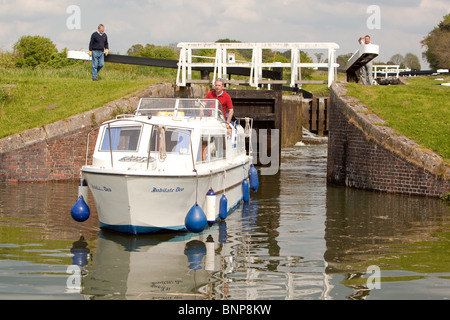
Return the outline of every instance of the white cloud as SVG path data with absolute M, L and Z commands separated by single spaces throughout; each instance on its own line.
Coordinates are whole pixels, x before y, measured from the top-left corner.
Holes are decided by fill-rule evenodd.
M 56 36 L 52 41 L 57 45 L 58 50 L 62 50 L 62 49 L 66 48 L 70 50 L 82 50 L 87 51 L 91 34 L 91 32 L 84 31 L 80 30 L 66 30 Z
M 65 12 L 68 5 L 68 1 L 64 0 L 60 1 L 50 0 L 2 0 L 0 3 L 0 16 L 2 17 L 17 18 L 33 18 L 38 17 L 60 15 Z
M 231 0 L 233 1 L 222 2 L 221 6 L 217 6 L 221 9 L 219 10 L 216 18 L 227 25 L 234 22 L 247 24 L 252 23 L 257 23 L 264 22 L 264 17 L 262 17 L 260 13 L 261 11 L 259 7 L 260 3 L 255 0 Z M 262 4 L 263 6 L 266 4 Z

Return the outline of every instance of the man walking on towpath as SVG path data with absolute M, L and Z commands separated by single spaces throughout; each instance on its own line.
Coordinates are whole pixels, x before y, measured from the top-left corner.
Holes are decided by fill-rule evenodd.
M 92 58 L 92 81 L 98 81 L 98 73 L 104 65 L 104 56 L 109 54 L 109 50 L 108 39 L 106 33 L 104 33 L 104 27 L 102 23 L 98 27 L 98 31 L 94 32 L 91 36 L 89 46 L 89 54 Z
M 219 78 L 215 80 L 215 89 L 207 93 L 205 99 L 218 99 L 221 104 L 223 109 L 223 113 L 225 117 L 227 116 L 227 120 L 226 120 L 228 124 L 230 123 L 233 117 L 234 112 L 233 107 L 232 100 L 229 94 L 223 90 L 224 88 L 224 80 Z

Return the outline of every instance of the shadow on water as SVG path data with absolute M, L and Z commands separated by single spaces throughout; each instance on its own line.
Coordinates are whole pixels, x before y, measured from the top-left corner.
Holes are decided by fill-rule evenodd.
M 449 237 L 449 209 L 441 200 L 374 193 L 326 185 L 326 146 L 308 146 L 282 149 L 281 169 L 276 175 L 260 176 L 260 188 L 256 194 L 252 193 L 250 202 L 241 204 L 225 221 L 218 222 L 201 233 L 166 233 L 132 236 L 99 229 L 95 206 L 90 195 L 91 218 L 80 224 L 71 219 L 70 210 L 77 197 L 77 183 L 24 184 L 0 185 L 0 299 L 146 299 L 150 300 L 323 299 L 449 299 L 450 284 Z M 377 266 L 379 287 L 372 288 L 370 266 Z

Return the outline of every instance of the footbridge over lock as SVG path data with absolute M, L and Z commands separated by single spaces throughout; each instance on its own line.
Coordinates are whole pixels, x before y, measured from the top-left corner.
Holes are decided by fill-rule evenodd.
M 261 84 L 268 85 L 288 85 L 291 87 L 298 87 L 304 84 L 327 84 L 329 88 L 337 76 L 336 50 L 340 47 L 335 43 L 220 43 L 200 43 L 179 43 L 180 52 L 178 65 L 177 82 L 177 86 L 185 86 L 192 83 L 210 83 L 210 79 L 193 79 L 192 74 L 193 68 L 206 68 L 213 69 L 213 80 L 217 78 L 226 78 L 224 83 L 236 85 L 248 85 L 257 89 Z M 328 77 L 326 81 L 312 80 L 304 80 L 301 76 L 301 68 L 320 68 L 328 68 Z M 279 62 L 263 62 L 263 50 L 280 51 L 284 52 L 289 50 L 290 62 L 285 63 Z M 318 62 L 316 63 L 301 61 L 301 50 L 327 51 L 327 62 Z M 268 77 L 262 72 L 266 69 L 277 69 L 279 68 L 288 68 L 290 71 L 290 80 L 285 80 L 281 78 L 263 79 Z M 229 69 L 234 67 L 247 68 L 249 71 L 247 80 L 237 79 L 231 79 Z M 236 52 L 244 50 L 250 51 L 250 57 L 249 61 L 236 59 Z M 210 50 L 216 54 L 211 57 L 207 57 L 194 54 L 200 50 Z

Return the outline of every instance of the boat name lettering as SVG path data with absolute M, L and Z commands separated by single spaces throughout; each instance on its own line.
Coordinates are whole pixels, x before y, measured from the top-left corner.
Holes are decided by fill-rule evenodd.
M 102 191 L 103 193 L 103 191 L 106 192 L 111 192 L 112 190 L 112 189 L 105 186 L 100 187 L 100 186 L 95 185 L 91 184 L 91 188 L 94 190 Z
M 184 190 L 185 189 L 181 187 L 171 188 L 163 188 L 153 187 L 152 191 L 150 192 L 157 192 L 168 193 L 179 192 L 183 192 Z

